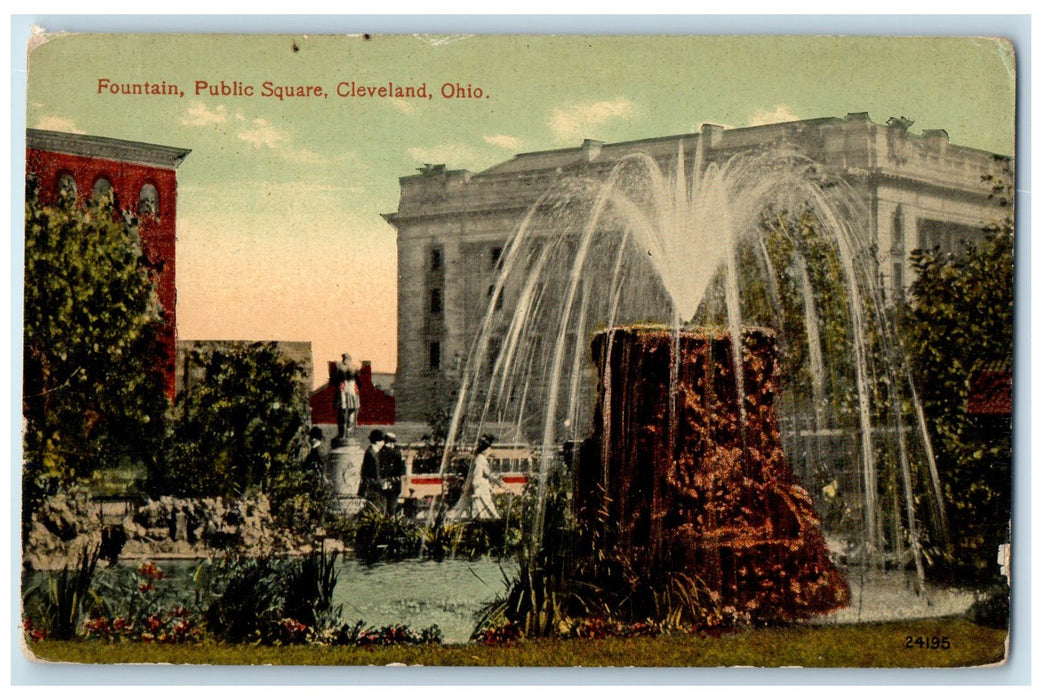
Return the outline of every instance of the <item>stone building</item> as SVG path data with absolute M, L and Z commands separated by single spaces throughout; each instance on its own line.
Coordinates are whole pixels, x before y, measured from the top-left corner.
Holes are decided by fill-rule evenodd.
M 177 191 L 176 169 L 191 151 L 188 149 L 95 136 L 31 129 L 26 130 L 26 168 L 27 184 L 31 181 L 41 202 L 51 205 L 66 197 L 82 203 L 93 197 L 111 194 L 118 208 L 136 229 L 142 241 L 145 254 L 155 266 L 158 298 L 167 328 L 163 342 L 170 360 L 167 370 L 166 388 L 168 396 L 173 397 L 175 389 L 174 366 L 176 335 L 176 216 Z
M 700 146 L 706 164 L 775 144 L 788 144 L 851 184 L 864 200 L 869 216 L 868 229 L 876 246 L 880 279 L 891 298 L 904 292 L 912 279 L 908 253 L 917 248 L 954 249 L 960 240 L 982 238 L 983 227 L 1005 216 L 981 180 L 984 175 L 1010 180 L 1011 158 L 951 144 L 945 131 L 938 129 L 911 134 L 909 120 L 893 117 L 885 124 L 874 123 L 866 113 L 852 113 L 843 118 L 823 118 L 736 129 L 706 124 L 696 133 L 611 144 L 590 140 L 575 148 L 525 153 L 478 173 L 429 164 L 417 174 L 400 178 L 399 211 L 384 216 L 398 231 L 398 368 L 394 387 L 398 421 L 423 421 L 433 398 L 460 369 L 487 307 L 501 254 L 524 215 L 542 193 L 563 176 L 607 172 L 621 157 L 643 152 L 667 166 L 683 147 L 685 158 L 692 158 Z

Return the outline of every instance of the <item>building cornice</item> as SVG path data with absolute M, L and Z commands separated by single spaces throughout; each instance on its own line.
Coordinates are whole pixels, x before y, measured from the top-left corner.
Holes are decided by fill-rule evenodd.
M 188 149 L 97 136 L 33 129 L 26 129 L 26 146 L 30 149 L 83 157 L 104 159 L 113 161 L 138 164 L 166 169 L 176 169 L 192 150 Z
M 988 193 L 982 188 L 974 188 L 956 183 L 937 182 L 905 172 L 897 172 L 885 168 L 854 169 L 834 173 L 851 184 L 863 183 L 875 188 L 883 185 L 898 186 L 911 186 L 924 193 L 957 198 L 968 201 L 976 200 L 985 201 Z M 382 218 L 396 228 L 406 225 L 448 219 L 456 219 L 461 216 L 481 216 L 496 215 L 500 216 L 521 215 L 528 211 L 539 198 L 507 204 L 467 204 L 474 201 L 474 197 L 459 196 L 458 206 L 445 206 L 450 202 L 442 203 L 437 209 L 431 208 L 408 213 L 394 212 L 381 214 Z
M 905 173 L 897 173 L 883 169 L 875 169 L 865 172 L 861 177 L 862 181 L 874 187 L 878 187 L 884 185 L 913 187 L 923 194 L 931 194 L 944 197 L 956 197 L 965 201 L 978 200 L 984 203 L 988 198 L 988 191 L 982 186 L 978 188 L 970 188 L 957 184 L 932 181 L 924 177 L 918 177 Z M 843 176 L 851 182 L 857 182 L 857 177 L 848 174 Z
M 495 215 L 505 216 L 511 213 L 522 215 L 531 209 L 534 202 L 502 206 L 489 206 L 477 208 L 461 208 L 409 214 L 391 213 L 379 215 L 388 223 L 398 228 L 403 224 L 411 224 L 422 221 L 432 221 L 442 219 L 458 219 L 461 215 L 472 216 Z

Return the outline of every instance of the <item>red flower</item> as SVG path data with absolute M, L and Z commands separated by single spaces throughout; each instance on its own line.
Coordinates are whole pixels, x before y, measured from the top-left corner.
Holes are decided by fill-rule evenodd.
M 47 635 L 46 631 L 41 629 L 37 628 L 34 622 L 31 618 L 26 618 L 23 623 L 23 628 L 31 641 L 36 642 L 45 639 Z
M 154 581 L 162 580 L 165 576 L 162 570 L 153 562 L 144 562 L 138 568 L 138 573 L 144 578 Z

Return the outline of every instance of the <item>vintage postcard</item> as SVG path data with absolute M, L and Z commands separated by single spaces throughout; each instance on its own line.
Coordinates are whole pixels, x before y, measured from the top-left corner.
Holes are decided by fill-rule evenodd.
M 632 667 L 981 667 L 1006 662 L 1010 635 L 1014 229 L 1016 57 L 1012 43 L 996 37 L 40 34 L 29 44 L 25 142 L 21 624 L 30 660 L 95 663 Z

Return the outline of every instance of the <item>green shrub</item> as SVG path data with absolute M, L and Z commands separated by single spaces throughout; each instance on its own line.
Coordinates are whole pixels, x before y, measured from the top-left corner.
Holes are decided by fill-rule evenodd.
M 1013 291 L 1014 240 L 1011 220 L 991 228 L 989 237 L 980 245 L 965 244 L 958 253 L 916 250 L 911 257 L 917 275 L 905 321 L 904 341 L 910 352 L 944 492 L 950 527 L 952 572 L 957 578 L 984 584 L 993 583 L 999 574 L 993 560 L 998 546 L 1009 541 L 1012 452 L 1012 428 L 1009 417 L 971 415 L 968 410 L 971 383 L 982 371 L 1009 372 L 1013 365 Z
M 1010 590 L 1008 584 L 992 588 L 983 598 L 976 601 L 971 607 L 968 612 L 969 617 L 977 624 L 998 629 L 1009 629 L 1010 615 Z
M 205 614 L 207 631 L 219 640 L 234 643 L 246 642 L 273 643 L 302 643 L 307 641 L 307 633 L 317 626 L 336 625 L 341 609 L 332 603 L 337 579 L 335 568 L 336 555 L 320 550 L 305 557 L 290 559 L 270 558 L 230 562 L 227 580 L 220 595 L 208 605 Z
M 357 557 L 367 562 L 402 559 L 419 555 L 422 542 L 422 530 L 417 522 L 400 514 L 388 514 L 368 503 L 365 508 L 356 516 L 354 527 L 354 550 Z
M 251 490 L 258 490 L 271 495 L 276 513 L 281 501 L 296 493 L 309 482 L 307 476 L 300 474 L 306 441 L 309 408 L 307 398 L 300 385 L 303 369 L 298 363 L 285 359 L 275 343 L 257 343 L 241 346 L 221 346 L 192 350 L 188 360 L 202 369 L 206 380 L 192 384 L 177 399 L 173 429 L 167 440 L 165 470 L 151 474 L 150 492 L 180 496 L 237 497 Z

